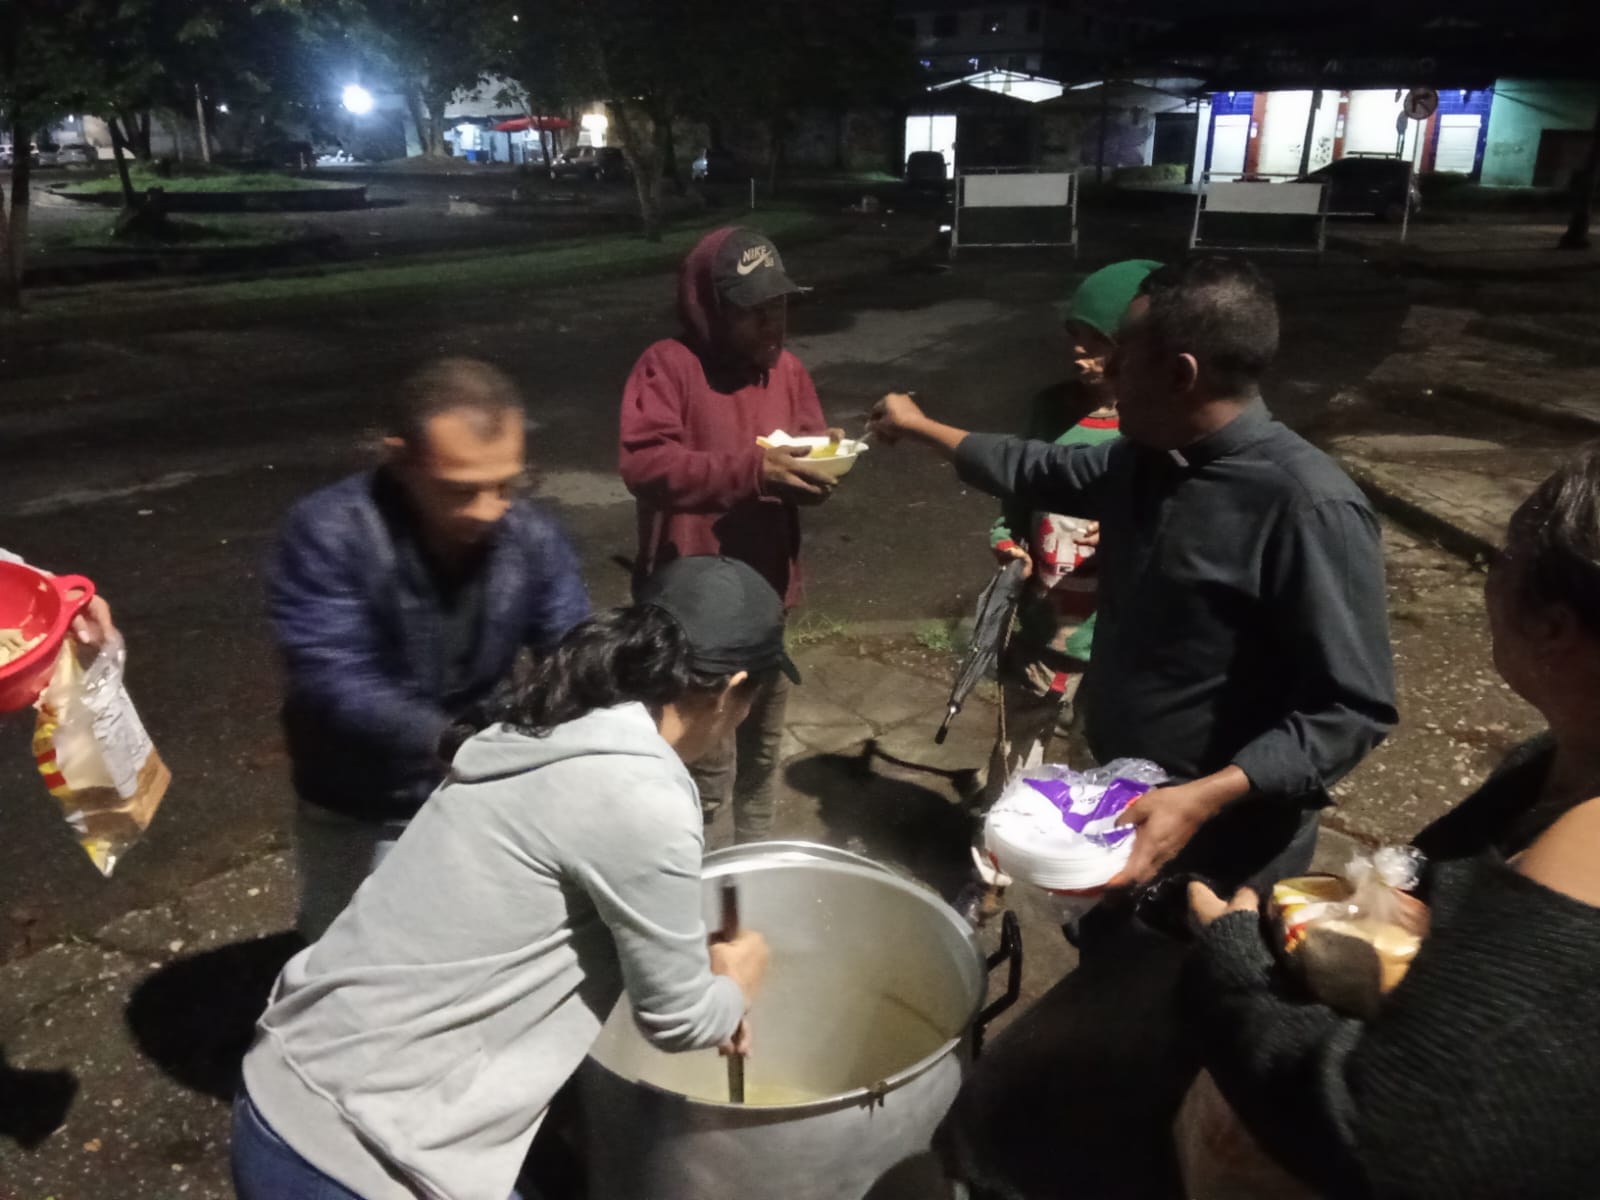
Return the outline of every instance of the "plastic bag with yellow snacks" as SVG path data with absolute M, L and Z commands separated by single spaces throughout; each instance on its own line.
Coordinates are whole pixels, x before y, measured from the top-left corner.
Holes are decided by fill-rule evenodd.
M 120 636 L 113 636 L 86 665 L 80 662 L 71 640 L 64 644 L 51 679 L 38 700 L 33 749 L 39 772 L 97 870 L 107 877 L 148 826 L 170 783 L 170 774 L 153 745 L 124 686 L 126 648 Z

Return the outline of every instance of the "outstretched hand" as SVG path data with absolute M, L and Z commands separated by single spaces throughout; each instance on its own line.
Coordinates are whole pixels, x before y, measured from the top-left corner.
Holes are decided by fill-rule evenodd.
M 895 444 L 901 437 L 910 432 L 921 422 L 926 421 L 926 416 L 910 395 L 902 393 L 889 393 L 878 401 L 869 417 L 867 433 L 885 444 Z
M 1230 900 L 1225 901 L 1208 886 L 1197 881 L 1191 881 L 1188 886 L 1188 896 L 1191 910 L 1197 924 L 1203 928 L 1208 926 L 1220 917 L 1238 912 L 1255 912 L 1259 910 L 1260 901 L 1256 892 L 1249 888 L 1240 888 Z

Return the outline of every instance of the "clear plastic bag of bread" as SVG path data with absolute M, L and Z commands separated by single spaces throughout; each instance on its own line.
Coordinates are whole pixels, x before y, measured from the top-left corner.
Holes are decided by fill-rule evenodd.
M 1412 847 L 1389 846 L 1353 857 L 1342 876 L 1309 876 L 1283 880 L 1274 886 L 1270 908 L 1288 962 L 1314 998 L 1347 1015 L 1369 1020 L 1376 1015 L 1384 995 L 1400 983 L 1428 932 L 1428 908 L 1411 894 L 1421 876 L 1422 856 Z
M 33 746 L 36 763 L 47 787 L 95 867 L 106 877 L 147 828 L 170 783 L 170 773 L 153 745 L 123 683 L 127 651 L 120 635 L 114 634 L 85 662 L 70 638 L 63 644 L 53 675 L 38 700 Z

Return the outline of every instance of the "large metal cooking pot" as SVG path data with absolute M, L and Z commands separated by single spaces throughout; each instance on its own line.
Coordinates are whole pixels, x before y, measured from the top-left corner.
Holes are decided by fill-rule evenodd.
M 591 1200 L 860 1200 L 894 1165 L 924 1150 L 960 1087 L 964 1057 L 978 1051 L 986 1024 L 1015 1001 L 1020 982 L 1021 950 L 1015 919 L 1006 914 L 1001 949 L 987 961 L 967 924 L 933 892 L 857 855 L 803 843 L 771 843 L 714 853 L 704 861 L 704 905 L 709 928 L 719 924 L 719 888 L 724 878 L 737 878 L 741 923 L 764 934 L 772 947 L 771 967 L 751 1015 L 755 1051 L 746 1065 L 746 1104 L 729 1104 L 726 1062 L 713 1050 L 673 1056 L 656 1050 L 638 1033 L 625 997 L 612 1014 L 579 1074 L 589 1142 Z M 1010 959 L 1007 993 L 984 1009 L 989 970 Z

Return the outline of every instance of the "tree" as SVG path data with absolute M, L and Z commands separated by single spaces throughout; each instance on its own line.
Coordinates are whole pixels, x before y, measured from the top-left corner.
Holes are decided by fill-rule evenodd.
M 837 136 L 836 163 L 843 166 L 845 117 L 860 107 L 899 104 L 916 89 L 915 57 L 907 40 L 895 28 L 892 6 L 884 0 L 815 0 L 803 5 L 780 0 L 746 0 L 720 24 L 718 39 L 708 50 L 716 55 L 716 69 L 705 72 L 693 101 L 707 122 L 737 114 L 764 127 L 769 142 L 769 189 L 775 187 L 786 136 L 792 131 L 796 113 L 809 109 L 832 116 Z
M 496 25 L 505 12 L 502 0 L 365 0 L 366 29 L 397 73 L 408 109 L 417 127 L 425 156 L 449 157 L 445 138 L 445 109 L 457 91 L 475 89 L 485 77 L 499 33 Z
M 694 82 L 716 66 L 705 56 L 710 37 L 733 6 L 728 0 L 682 0 L 665 22 L 652 0 L 542 0 L 501 29 L 516 25 L 535 53 L 556 58 L 558 76 L 573 94 L 602 98 L 607 104 L 611 123 L 633 174 L 645 236 L 654 242 L 662 236 L 661 198 L 664 169 L 671 153 L 671 126 Z
M 0 120 L 10 135 L 14 150 L 9 199 L 0 185 L 0 308 L 20 308 L 30 201 L 31 148 L 36 134 L 62 111 L 75 106 L 90 93 L 94 82 L 75 53 L 86 28 L 86 4 L 41 0 L 0 0 Z
M 523 21 L 517 0 L 508 0 L 500 16 L 501 38 L 490 46 L 490 69 L 511 83 L 511 95 L 506 98 L 521 106 L 527 116 L 557 115 L 567 109 L 578 95 L 577 88 L 567 75 L 569 69 L 562 45 L 549 28 L 532 20 Z M 551 132 L 541 126 L 539 130 L 544 162 L 548 168 L 554 156 Z
M 734 115 L 762 123 L 772 144 L 771 167 L 775 172 L 794 111 L 808 105 L 841 115 L 852 106 L 905 94 L 915 59 L 894 30 L 888 0 L 816 0 L 806 5 L 787 0 L 678 0 L 665 21 L 655 0 L 540 0 L 517 9 L 517 22 L 502 21 L 495 28 L 516 31 L 525 48 L 516 59 L 537 62 L 536 70 L 554 70 L 567 94 L 602 98 L 607 104 L 612 128 L 633 172 L 646 237 L 660 238 L 662 183 L 674 156 L 671 125 L 678 116 L 697 116 L 715 125 Z
M 161 230 L 163 215 L 137 194 L 126 160 L 130 151 L 148 156 L 150 110 L 196 113 L 195 97 L 213 96 L 218 79 L 268 90 L 277 64 L 261 55 L 300 27 L 307 0 L 0 0 L 0 116 L 22 153 L 15 155 L 8 206 L 0 193 L 0 306 L 19 306 L 29 203 L 29 147 L 35 133 L 64 111 L 96 112 L 108 121 L 124 200 L 124 217 L 118 229 Z M 323 9 L 347 0 L 320 0 Z

